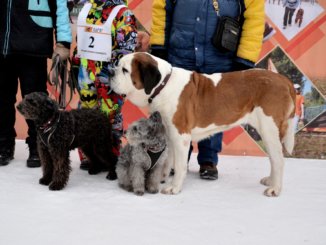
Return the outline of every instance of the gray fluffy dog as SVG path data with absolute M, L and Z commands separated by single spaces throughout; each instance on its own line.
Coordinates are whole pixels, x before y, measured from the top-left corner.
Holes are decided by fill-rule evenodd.
M 162 119 L 159 112 L 155 112 L 147 119 L 143 118 L 131 124 L 126 131 L 126 137 L 129 143 L 123 147 L 121 151 L 121 155 L 119 156 L 116 170 L 118 178 L 119 185 L 123 188 L 129 191 L 133 191 L 137 195 L 143 195 L 146 189 L 150 193 L 157 193 L 159 190 L 159 185 L 165 172 L 168 172 L 167 167 L 167 142 L 165 129 L 162 123 Z
M 100 172 L 104 169 L 108 169 L 109 171 L 107 178 L 111 180 L 116 179 L 115 165 L 117 160 L 112 151 L 112 135 L 111 126 L 108 118 L 102 112 L 92 109 L 80 109 L 68 111 L 61 111 L 56 101 L 49 98 L 47 94 L 39 92 L 27 94 L 17 107 L 18 111 L 27 119 L 34 121 L 38 133 L 37 144 L 43 172 L 43 177 L 39 180 L 39 184 L 48 185 L 50 190 L 60 190 L 64 188 L 68 181 L 71 169 L 69 155 L 70 150 L 80 147 L 89 160 L 90 164 L 89 174 L 96 174 Z

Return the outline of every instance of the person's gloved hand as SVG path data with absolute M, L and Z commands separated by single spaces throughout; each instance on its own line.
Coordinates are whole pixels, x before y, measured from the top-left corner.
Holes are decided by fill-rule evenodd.
M 61 43 L 57 43 L 52 56 L 52 60 L 58 55 L 59 55 L 60 61 L 64 61 L 68 59 L 70 55 L 70 50 L 62 44 Z
M 236 71 L 246 70 L 251 68 L 253 68 L 243 63 L 239 62 L 235 62 L 233 66 L 233 69 L 231 70 Z
M 168 59 L 168 53 L 166 49 L 158 49 L 152 48 L 151 53 L 153 55 L 157 57 L 167 61 Z

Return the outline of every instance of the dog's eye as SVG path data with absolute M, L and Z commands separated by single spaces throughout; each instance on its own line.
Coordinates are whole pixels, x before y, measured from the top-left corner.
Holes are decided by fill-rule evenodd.
M 122 68 L 122 70 L 124 74 L 129 72 L 128 71 L 126 68 Z
M 133 131 L 137 131 L 137 127 L 135 125 L 132 129 Z

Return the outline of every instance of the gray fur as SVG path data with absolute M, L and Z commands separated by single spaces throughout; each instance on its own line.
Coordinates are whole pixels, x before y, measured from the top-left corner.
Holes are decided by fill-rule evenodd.
M 159 190 L 159 185 L 162 179 L 163 170 L 166 164 L 167 156 L 167 141 L 165 129 L 162 123 L 162 120 L 159 112 L 155 112 L 147 119 L 143 118 L 131 124 L 126 133 L 126 137 L 129 143 L 123 147 L 121 151 L 121 155 L 119 156 L 116 170 L 118 178 L 119 185 L 123 188 L 129 191 L 133 191 L 137 195 L 143 195 L 146 189 L 150 193 L 157 193 Z M 146 149 L 156 149 L 152 152 L 162 152 L 155 165 L 151 168 L 151 159 Z
M 98 110 L 90 109 L 79 109 L 67 111 L 60 111 L 57 102 L 49 98 L 47 94 L 38 92 L 27 94 L 17 107 L 18 111 L 26 118 L 34 121 L 38 133 L 37 144 L 43 172 L 43 177 L 39 180 L 39 184 L 48 185 L 50 190 L 61 190 L 66 186 L 71 169 L 69 155 L 70 150 L 80 147 L 89 160 L 90 164 L 89 174 L 97 174 L 103 169 L 109 169 L 107 179 L 116 179 L 115 167 L 117 159 L 112 152 L 112 135 L 111 126 L 108 117 Z

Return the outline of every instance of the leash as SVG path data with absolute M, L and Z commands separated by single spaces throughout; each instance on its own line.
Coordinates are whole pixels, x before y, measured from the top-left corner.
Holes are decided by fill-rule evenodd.
M 57 100 L 57 101 L 58 102 L 60 109 L 66 110 L 65 109 L 69 104 L 72 100 L 73 96 L 74 95 L 76 90 L 79 93 L 77 80 L 72 70 L 71 60 L 69 58 L 65 61 L 61 61 L 59 55 L 56 55 L 52 60 L 52 65 L 50 70 L 47 76 L 49 84 L 53 87 L 53 94 L 57 94 L 55 92 L 59 93 L 59 96 Z M 70 95 L 68 102 L 67 101 L 66 95 L 67 91 L 66 85 L 68 85 L 70 92 L 69 97 Z

